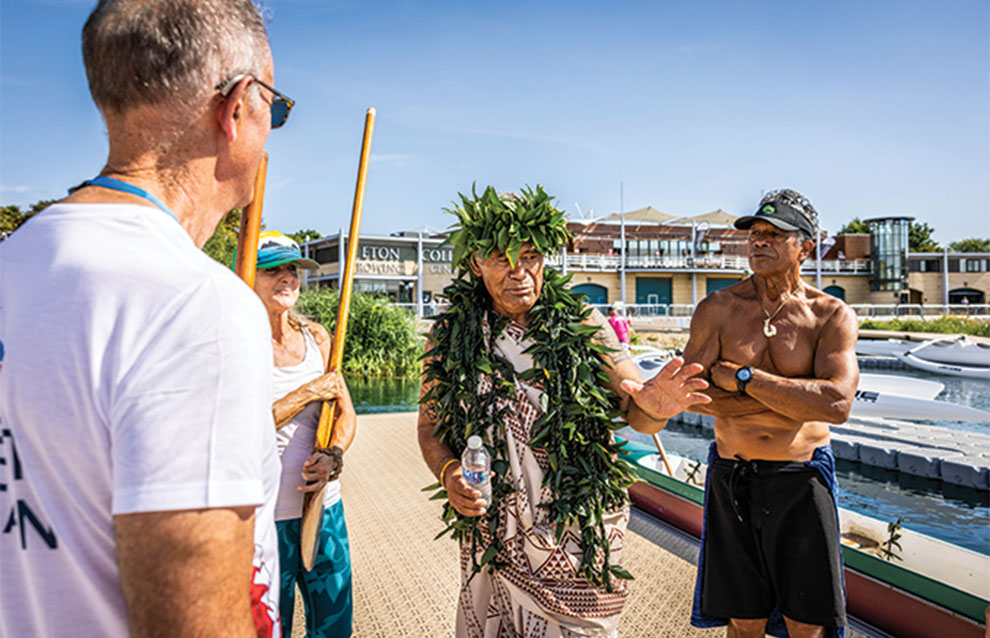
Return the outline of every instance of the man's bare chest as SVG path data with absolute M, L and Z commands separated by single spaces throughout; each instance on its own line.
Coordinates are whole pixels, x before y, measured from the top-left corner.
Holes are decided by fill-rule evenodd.
M 815 348 L 818 336 L 817 326 L 808 320 L 801 308 L 783 309 L 768 322 L 765 313 L 757 306 L 754 313 L 750 307 L 734 313 L 731 319 L 719 330 L 720 358 L 788 377 L 800 377 L 813 375 Z

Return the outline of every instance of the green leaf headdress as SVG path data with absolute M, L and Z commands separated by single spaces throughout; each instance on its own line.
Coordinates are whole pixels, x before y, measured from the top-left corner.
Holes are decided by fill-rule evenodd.
M 468 261 L 476 251 L 483 260 L 493 253 L 504 253 L 513 267 L 523 244 L 530 243 L 543 255 L 552 254 L 572 238 L 564 219 L 564 212 L 552 205 L 553 198 L 538 184 L 535 190 L 525 186 L 518 194 L 498 194 L 492 186 L 487 186 L 479 198 L 474 185 L 470 198 L 459 192 L 460 202 L 445 210 L 459 217 L 448 240 L 454 247 L 452 262 L 453 266 L 463 272 L 468 270 Z

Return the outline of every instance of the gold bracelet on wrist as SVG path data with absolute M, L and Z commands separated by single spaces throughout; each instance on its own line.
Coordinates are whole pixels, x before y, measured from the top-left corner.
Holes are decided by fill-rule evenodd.
M 441 488 L 445 488 L 444 476 L 447 469 L 451 464 L 459 460 L 455 458 L 452 458 L 443 465 L 441 470 L 439 474 L 439 477 Z

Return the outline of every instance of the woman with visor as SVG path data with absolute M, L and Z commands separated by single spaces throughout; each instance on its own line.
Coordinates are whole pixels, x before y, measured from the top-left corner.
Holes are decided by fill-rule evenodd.
M 255 291 L 265 306 L 271 323 L 274 360 L 274 398 L 273 413 L 277 430 L 276 436 L 282 464 L 282 475 L 275 515 L 278 534 L 281 569 L 280 615 L 283 636 L 291 636 L 295 602 L 295 586 L 299 587 L 305 607 L 307 636 L 344 637 L 352 635 L 352 597 L 349 546 L 338 477 L 342 468 L 342 456 L 353 440 L 356 428 L 356 414 L 346 386 L 337 372 L 325 373 L 331 350 L 331 337 L 322 325 L 308 320 L 294 310 L 300 291 L 299 268 L 310 270 L 318 268 L 318 263 L 303 257 L 295 241 L 276 231 L 263 231 L 259 238 Z M 318 491 L 324 484 L 324 512 L 316 560 L 311 572 L 304 569 L 300 550 L 300 527 L 305 493 Z M 313 452 L 322 405 L 326 401 L 336 401 L 335 425 L 329 447 Z

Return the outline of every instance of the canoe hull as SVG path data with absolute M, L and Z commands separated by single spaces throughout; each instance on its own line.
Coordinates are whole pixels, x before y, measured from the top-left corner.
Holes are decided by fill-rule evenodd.
M 978 367 L 956 364 L 936 362 L 924 359 L 910 351 L 896 356 L 901 362 L 911 367 L 935 374 L 982 379 L 990 380 L 990 367 Z

